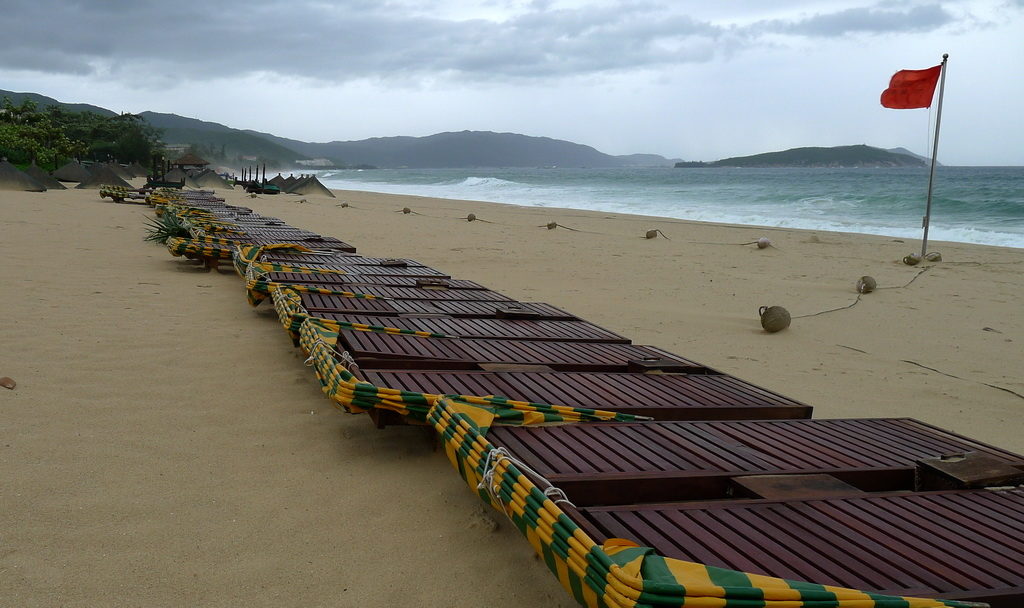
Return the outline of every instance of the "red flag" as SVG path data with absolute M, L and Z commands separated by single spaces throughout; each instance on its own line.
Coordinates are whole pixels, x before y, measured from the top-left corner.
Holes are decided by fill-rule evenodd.
M 926 108 L 931 106 L 935 88 L 941 73 L 942 64 L 934 67 L 922 70 L 899 70 L 892 78 L 888 87 L 881 95 L 881 105 L 887 108 L 900 109 Z

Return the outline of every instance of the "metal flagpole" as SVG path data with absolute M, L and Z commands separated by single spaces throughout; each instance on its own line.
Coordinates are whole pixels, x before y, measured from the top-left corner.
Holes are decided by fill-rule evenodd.
M 927 252 L 927 247 L 932 199 L 933 184 L 937 159 L 937 155 L 944 88 L 944 84 L 946 75 L 946 66 L 948 57 L 948 53 L 942 55 L 940 86 L 939 92 L 933 148 L 932 150 L 930 174 L 927 193 L 926 212 L 923 218 L 923 236 L 921 252 L 922 260 Z

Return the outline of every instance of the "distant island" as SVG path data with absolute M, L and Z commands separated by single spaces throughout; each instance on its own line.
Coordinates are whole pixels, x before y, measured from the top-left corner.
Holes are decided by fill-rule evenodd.
M 902 148 L 887 150 L 861 144 L 857 145 L 830 147 L 805 147 L 748 156 L 727 158 L 712 162 L 692 161 L 683 161 L 675 163 L 675 168 L 726 167 L 767 168 L 797 167 L 820 168 L 856 167 L 918 167 L 927 166 L 928 160 Z

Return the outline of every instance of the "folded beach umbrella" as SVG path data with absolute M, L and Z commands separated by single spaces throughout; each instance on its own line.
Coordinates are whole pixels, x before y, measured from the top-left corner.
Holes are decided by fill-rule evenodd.
M 47 172 L 36 165 L 34 161 L 24 172 L 33 178 L 48 189 L 66 189 L 65 186 Z
M 233 189 L 233 186 L 225 180 L 213 170 L 205 170 L 192 180 L 201 188 L 224 189 Z
M 98 189 L 102 186 L 120 186 L 126 188 L 133 188 L 130 184 L 119 176 L 107 165 L 94 165 L 92 174 L 88 178 L 82 181 L 76 186 L 76 189 Z
M 44 192 L 47 188 L 42 184 L 10 163 L 5 159 L 0 160 L 0 190 L 39 192 Z
M 81 182 L 90 178 L 91 172 L 77 160 L 69 162 L 53 172 L 53 177 L 60 181 L 69 182 Z
M 316 176 L 310 176 L 294 185 L 286 192 L 295 194 L 306 195 L 325 196 L 335 198 L 334 194 L 320 182 Z

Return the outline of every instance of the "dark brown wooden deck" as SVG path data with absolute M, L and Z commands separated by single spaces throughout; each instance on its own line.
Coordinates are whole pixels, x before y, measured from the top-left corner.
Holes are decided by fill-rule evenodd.
M 425 316 L 392 317 L 382 321 L 379 317 L 331 312 L 317 312 L 317 317 L 344 322 L 371 325 L 385 325 L 398 328 L 435 333 L 466 339 L 517 340 L 612 343 L 629 344 L 630 340 L 609 330 L 585 321 L 560 321 L 465 318 Z
M 399 262 L 407 267 L 425 267 L 425 265 L 414 260 L 408 259 L 402 259 L 371 257 L 356 255 L 348 255 L 333 253 L 284 253 L 273 251 L 262 254 L 261 260 L 275 263 L 297 265 L 332 265 L 336 264 L 347 265 L 381 265 L 393 261 Z
M 631 539 L 670 557 L 753 573 L 890 594 L 984 601 L 996 608 L 1018 608 L 1024 604 L 1024 489 L 996 491 L 980 490 L 886 494 L 818 500 L 646 505 L 566 509 L 567 513 L 599 542 L 612 537 Z
M 345 290 L 399 300 L 457 301 L 513 302 L 511 298 L 500 293 L 488 290 L 458 289 L 439 290 L 411 287 L 395 287 L 387 285 L 378 285 L 358 283 L 359 279 L 354 275 L 350 275 L 358 282 L 346 286 L 341 290 Z
M 282 283 L 317 285 L 379 285 L 399 287 L 419 288 L 418 283 L 422 282 L 424 278 L 416 277 L 407 277 L 392 275 L 336 274 L 325 273 L 271 272 L 266 275 L 267 280 Z M 440 279 L 432 276 L 432 280 L 445 281 L 446 287 L 431 286 L 425 290 L 431 292 L 465 289 L 486 290 L 487 288 L 480 284 L 472 281 L 457 279 Z
M 241 244 L 266 245 L 293 243 L 301 244 L 310 248 L 335 250 L 353 253 L 357 251 L 355 247 L 338 239 L 330 237 L 300 238 L 295 236 L 285 237 L 242 235 L 223 233 L 212 233 L 211 236 L 237 242 Z
M 699 364 L 654 347 L 628 344 L 530 341 L 518 340 L 470 340 L 429 338 L 351 330 L 341 331 L 340 349 L 348 351 L 362 367 L 376 369 L 450 369 L 481 370 L 488 365 L 521 365 L 542 366 L 565 371 L 626 371 L 631 360 L 648 359 L 671 359 L 680 367 L 697 372 L 708 370 Z
M 694 364 L 694 374 L 658 374 L 579 372 L 485 372 L 451 371 L 389 370 L 365 368 L 359 373 L 363 379 L 379 386 L 435 394 L 497 395 L 516 400 L 556 404 L 612 411 L 647 416 L 660 420 L 776 419 L 807 418 L 811 416 L 811 407 L 730 376 L 714 374 L 710 369 Z
M 980 452 L 1024 469 L 1024 457 L 952 433 L 912 419 L 882 419 L 796 420 L 581 424 L 552 427 L 494 427 L 487 437 L 493 444 L 503 446 L 562 489 L 579 505 L 615 504 L 743 498 L 743 485 L 735 483 L 737 476 L 760 475 L 829 474 L 861 491 L 919 490 L 916 484 L 917 461 L 951 453 Z

